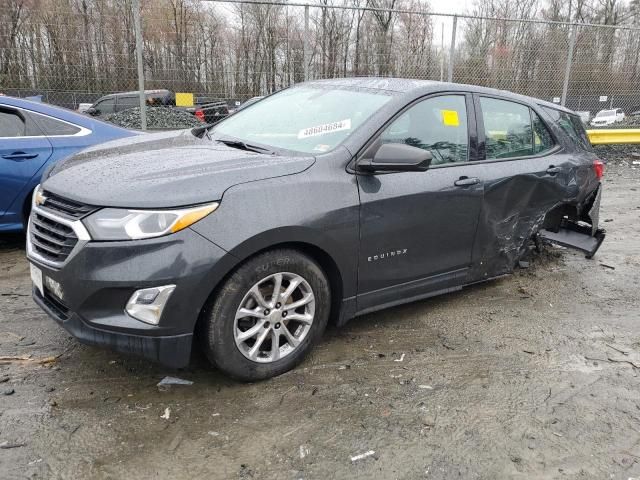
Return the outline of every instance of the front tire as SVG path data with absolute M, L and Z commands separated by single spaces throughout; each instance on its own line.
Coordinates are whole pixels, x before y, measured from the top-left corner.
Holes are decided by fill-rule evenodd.
M 223 283 L 205 309 L 201 321 L 201 338 L 205 353 L 214 366 L 235 379 L 246 381 L 256 381 L 279 375 L 297 366 L 321 337 L 328 322 L 331 302 L 330 287 L 325 273 L 314 260 L 298 251 L 289 249 L 279 249 L 262 253 L 246 261 Z

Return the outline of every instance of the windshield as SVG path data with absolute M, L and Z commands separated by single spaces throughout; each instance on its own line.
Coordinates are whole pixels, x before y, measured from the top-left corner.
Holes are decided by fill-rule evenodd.
M 605 117 L 614 116 L 616 115 L 616 111 L 614 110 L 604 110 L 597 113 L 596 117 Z
M 391 98 L 387 92 L 368 92 L 331 88 L 302 86 L 288 89 L 264 99 L 240 111 L 217 125 L 212 132 L 218 138 L 229 136 L 247 143 L 253 142 L 269 146 L 308 153 L 320 153 L 332 150 L 346 138 L 360 125 Z

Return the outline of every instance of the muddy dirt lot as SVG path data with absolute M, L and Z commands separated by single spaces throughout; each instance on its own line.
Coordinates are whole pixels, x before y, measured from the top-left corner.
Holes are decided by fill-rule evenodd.
M 0 250 L 0 356 L 29 358 L 0 362 L 0 478 L 207 478 L 276 479 L 563 478 L 626 479 L 640 474 L 640 171 L 628 165 L 608 168 L 601 218 L 609 236 L 595 259 L 590 261 L 571 251 L 551 248 L 513 276 L 449 295 L 358 318 L 341 330 L 329 330 L 322 345 L 297 370 L 260 384 L 237 384 L 219 375 L 199 359 L 187 370 L 173 371 L 138 360 L 78 344 L 35 306 L 31 299 L 27 264 L 20 238 L 4 238 Z M 155 385 L 167 374 L 195 382 L 161 391 Z M 371 451 L 376 452 L 353 462 L 350 458 Z

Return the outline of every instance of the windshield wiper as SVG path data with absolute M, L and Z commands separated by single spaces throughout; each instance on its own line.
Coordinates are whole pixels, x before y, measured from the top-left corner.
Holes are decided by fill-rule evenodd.
M 248 144 L 244 142 L 239 140 L 221 139 L 216 139 L 216 141 L 224 144 L 230 147 L 239 149 L 258 153 L 269 152 L 270 150 L 266 148 L 255 145 Z

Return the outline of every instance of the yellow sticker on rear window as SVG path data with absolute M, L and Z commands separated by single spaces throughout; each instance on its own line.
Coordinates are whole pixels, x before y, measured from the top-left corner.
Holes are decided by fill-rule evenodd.
M 459 121 L 458 112 L 454 110 L 441 110 L 443 124 L 446 126 L 458 127 L 460 125 Z

